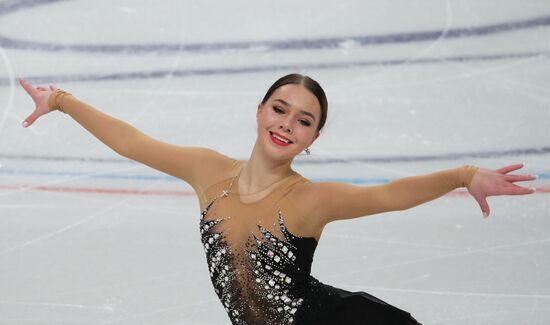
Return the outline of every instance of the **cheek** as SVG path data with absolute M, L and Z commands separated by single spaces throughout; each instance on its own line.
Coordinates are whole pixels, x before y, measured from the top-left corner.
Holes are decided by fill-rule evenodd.
M 261 112 L 263 113 L 257 115 L 257 122 L 258 126 L 265 125 L 268 118 L 265 113 Z
M 313 126 L 308 128 L 301 128 L 297 131 L 296 136 L 300 138 L 300 143 L 303 145 L 309 145 L 314 138 L 315 134 L 315 130 Z
M 258 124 L 263 126 L 267 128 L 281 123 L 279 115 L 266 113 L 260 117 L 260 119 L 258 122 Z
M 264 114 L 265 115 L 260 115 L 257 120 L 257 125 L 258 131 L 265 130 L 271 128 L 274 122 L 272 117 L 269 116 Z

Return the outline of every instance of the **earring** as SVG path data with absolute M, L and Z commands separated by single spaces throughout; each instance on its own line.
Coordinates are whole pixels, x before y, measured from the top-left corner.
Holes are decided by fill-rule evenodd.
M 311 153 L 310 149 L 308 148 L 305 149 L 306 155 L 310 155 Z

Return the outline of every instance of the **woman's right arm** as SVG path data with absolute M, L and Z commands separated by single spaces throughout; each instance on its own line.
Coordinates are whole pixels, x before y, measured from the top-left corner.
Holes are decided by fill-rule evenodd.
M 196 147 L 181 147 L 156 140 L 148 136 L 129 124 L 104 113 L 68 94 L 58 93 L 55 86 L 34 88 L 24 80 L 20 80 L 21 85 L 33 99 L 36 105 L 36 109 L 23 123 L 24 127 L 30 126 L 37 118 L 54 110 L 60 109 L 71 117 L 101 141 L 120 155 L 139 162 L 158 170 L 186 181 L 197 190 L 216 181 L 220 176 L 214 175 L 232 167 L 233 160 L 212 150 Z

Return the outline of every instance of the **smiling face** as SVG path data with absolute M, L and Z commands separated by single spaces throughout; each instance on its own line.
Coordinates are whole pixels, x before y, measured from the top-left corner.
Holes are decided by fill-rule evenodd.
M 311 145 L 319 135 L 317 128 L 321 114 L 321 110 L 319 102 L 315 96 L 306 88 L 299 84 L 287 84 L 275 90 L 271 96 L 264 104 L 260 104 L 257 111 L 258 133 L 258 143 L 266 154 L 272 159 L 281 161 L 293 159 L 297 155 Z

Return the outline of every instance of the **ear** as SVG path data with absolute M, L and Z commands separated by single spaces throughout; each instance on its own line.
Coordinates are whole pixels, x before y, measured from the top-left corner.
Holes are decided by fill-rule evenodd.
M 259 117 L 259 116 L 263 107 L 264 106 L 260 103 L 259 103 L 257 108 L 256 117 L 258 121 Z

